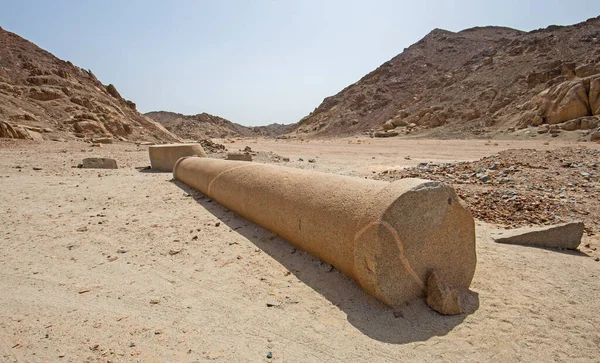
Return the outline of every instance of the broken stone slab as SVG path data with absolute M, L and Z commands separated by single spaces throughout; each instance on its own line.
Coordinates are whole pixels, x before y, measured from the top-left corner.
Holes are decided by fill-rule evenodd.
M 492 232 L 492 238 L 498 243 L 514 244 L 537 247 L 558 248 L 575 250 L 579 245 L 584 231 L 584 226 L 583 222 L 572 222 L 562 224 L 538 227 L 527 227 L 510 230 L 498 230 Z
M 99 169 L 117 169 L 117 163 L 115 159 L 105 158 L 87 158 L 82 160 L 82 168 Z
M 152 169 L 160 171 L 171 172 L 173 171 L 173 167 L 180 158 L 188 156 L 195 156 L 206 157 L 206 152 L 200 144 L 193 144 L 170 144 L 149 146 L 149 156 Z
M 252 161 L 252 155 L 246 152 L 229 152 L 227 156 L 227 160 L 250 161 Z

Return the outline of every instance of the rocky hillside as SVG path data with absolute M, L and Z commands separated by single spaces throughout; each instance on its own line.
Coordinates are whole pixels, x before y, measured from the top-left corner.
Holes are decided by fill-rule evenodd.
M 39 140 L 52 139 L 56 140 L 73 138 L 90 139 L 98 137 L 118 138 L 124 140 L 144 140 L 156 142 L 175 141 L 179 139 L 159 124 L 138 112 L 135 103 L 123 98 L 113 85 L 103 85 L 90 70 L 80 68 L 67 61 L 60 60 L 51 54 L 17 35 L 0 28 L 0 137 L 35 139 Z
M 293 132 L 300 135 L 333 136 L 372 133 L 380 129 L 379 136 L 392 136 L 398 133 L 414 133 L 441 138 L 490 137 L 502 133 L 522 132 L 519 129 L 534 128 L 528 131 L 535 135 L 538 127 L 540 133 L 549 132 L 555 135 L 563 131 L 576 130 L 589 139 L 598 125 L 600 110 L 600 16 L 572 26 L 554 26 L 529 32 L 500 27 L 485 27 L 468 29 L 456 33 L 438 29 L 434 30 L 418 42 L 341 92 L 324 100 L 321 105 L 297 124 Z
M 276 137 L 286 132 L 289 126 L 275 123 L 267 126 L 247 127 L 230 121 L 221 117 L 203 113 L 195 115 L 186 115 L 164 111 L 147 112 L 145 115 L 161 124 L 167 129 L 183 139 L 194 139 L 238 137 L 255 137 L 259 136 L 270 137 Z

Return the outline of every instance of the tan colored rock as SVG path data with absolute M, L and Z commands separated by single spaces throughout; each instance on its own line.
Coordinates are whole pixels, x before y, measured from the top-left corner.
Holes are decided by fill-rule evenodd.
M 575 119 L 564 122 L 560 124 L 560 128 L 563 130 L 568 131 L 573 131 L 579 129 L 581 125 L 581 119 L 579 118 L 577 119 Z
M 591 141 L 600 141 L 600 130 L 593 132 L 590 137 Z
M 27 130 L 27 132 L 32 140 L 40 142 L 43 142 L 44 140 L 44 139 L 41 133 L 31 130 Z
M 229 152 L 227 155 L 227 160 L 246 161 L 252 161 L 252 156 L 250 153 L 244 152 Z
M 538 126 L 542 125 L 544 120 L 543 119 L 541 116 L 537 115 L 535 115 L 531 123 L 532 126 Z
M 399 135 L 399 132 L 394 130 L 389 130 L 391 131 L 378 131 L 374 133 L 374 137 L 382 138 L 389 137 L 393 137 Z
M 429 112 L 425 114 L 421 116 L 421 117 L 417 124 L 421 126 L 425 126 L 429 124 L 429 120 L 430 121 L 432 117 L 432 113 L 429 113 Z
M 391 120 L 387 120 L 382 126 L 385 131 L 394 129 L 396 127 Z
M 62 92 L 55 91 L 51 89 L 42 89 L 40 90 L 36 90 L 30 93 L 29 97 L 35 100 L 43 101 L 47 101 L 59 99 L 63 97 L 63 96 Z
M 397 118 L 399 118 L 403 119 L 408 117 L 409 115 L 407 111 L 403 109 L 401 110 L 399 110 L 396 114 Z
M 106 88 L 107 92 L 112 96 L 118 99 L 122 99 L 121 95 L 119 93 L 116 88 L 113 84 L 109 84 Z
M 427 283 L 427 303 L 430 308 L 444 315 L 468 314 L 474 311 L 478 308 L 478 296 L 464 287 L 454 287 L 448 286 L 444 280 L 440 277 L 438 272 L 434 271 L 429 276 Z
M 537 102 L 543 110 L 547 124 L 557 124 L 569 120 L 590 115 L 588 94 L 585 86 L 582 80 L 566 81 L 541 92 L 538 96 Z
M 538 247 L 560 248 L 569 249 L 576 249 L 580 244 L 584 229 L 584 224 L 581 222 L 574 222 L 555 225 L 538 227 L 527 227 L 508 230 L 499 230 L 492 232 L 492 238 L 498 243 L 514 244 Z
M 582 78 L 590 76 L 595 74 L 600 73 L 600 66 L 595 64 L 588 63 L 580 66 L 576 67 L 575 72 L 576 76 Z
M 589 103 L 592 115 L 600 115 L 600 76 L 593 78 L 590 81 L 589 99 Z
M 117 169 L 117 163 L 115 159 L 107 158 L 87 158 L 82 160 L 82 168 L 101 169 Z
M 114 141 L 114 139 L 110 138 L 95 138 L 91 140 L 93 143 L 108 144 L 112 144 Z
M 457 196 L 453 188 L 443 183 L 418 179 L 404 179 L 391 183 L 265 164 L 190 157 L 179 160 L 174 168 L 174 177 L 207 195 L 224 206 L 273 232 L 358 281 L 362 288 L 389 306 L 398 307 L 415 298 L 426 296 L 428 275 L 435 270 L 448 286 L 455 288 L 468 288 L 474 275 L 476 261 L 474 220 Z
M 16 125 L 13 125 L 7 122 L 0 121 L 0 138 L 27 139 L 32 139 L 32 138 L 28 131 L 25 129 Z
M 108 133 L 106 129 L 102 123 L 98 121 L 86 120 L 84 121 L 80 121 L 73 124 L 75 131 L 79 133 L 89 133 L 106 134 Z
M 586 117 L 578 119 L 580 120 L 580 127 L 578 127 L 582 130 L 589 130 L 597 128 L 600 124 L 600 119 L 597 117 Z
M 191 144 L 175 144 L 155 145 L 149 146 L 149 156 L 151 163 L 151 169 L 161 171 L 172 172 L 174 166 L 178 159 L 188 156 L 193 156 L 206 157 L 206 153 L 200 144 Z
M 397 127 L 404 127 L 408 125 L 408 123 L 404 120 L 400 118 L 397 118 L 392 121 L 392 124 Z

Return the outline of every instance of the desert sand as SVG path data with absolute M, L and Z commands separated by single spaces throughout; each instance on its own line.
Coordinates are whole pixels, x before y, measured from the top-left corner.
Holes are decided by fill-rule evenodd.
M 362 291 L 354 281 L 262 228 L 246 220 L 173 179 L 171 174 L 135 168 L 150 165 L 147 146 L 119 143 L 96 148 L 84 143 L 9 141 L 0 143 L 0 360 L 8 362 L 184 362 L 209 361 L 234 362 L 272 362 L 513 361 L 598 361 L 600 357 L 600 264 L 585 253 L 495 244 L 488 234 L 493 225 L 477 221 L 477 268 L 471 289 L 479 295 L 479 308 L 471 315 L 443 316 L 429 309 L 422 299 L 394 311 Z M 387 139 L 346 139 L 304 141 L 249 139 L 225 144 L 231 150 L 248 146 L 257 151 L 269 151 L 291 159 L 283 165 L 368 178 L 383 169 L 411 166 L 430 161 L 470 161 L 510 148 L 550 149 L 575 143 L 528 141 L 500 141 L 491 145 L 482 140 L 446 141 Z M 118 170 L 76 169 L 83 158 L 94 156 L 116 158 Z M 591 246 L 600 246 L 597 236 L 584 237 Z M 257 162 L 275 162 L 258 158 Z

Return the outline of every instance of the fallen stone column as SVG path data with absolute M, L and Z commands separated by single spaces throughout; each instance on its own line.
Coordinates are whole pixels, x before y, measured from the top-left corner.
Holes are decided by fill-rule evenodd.
M 467 291 L 474 274 L 476 263 L 474 221 L 470 213 L 464 208 L 452 187 L 439 182 L 416 179 L 404 179 L 390 183 L 257 163 L 190 157 L 179 159 L 174 168 L 174 177 L 208 196 L 247 219 L 260 225 L 335 267 L 358 282 L 362 288 L 389 306 L 396 307 L 412 299 L 426 295 L 428 277 L 435 272 L 436 277 L 455 290 Z

